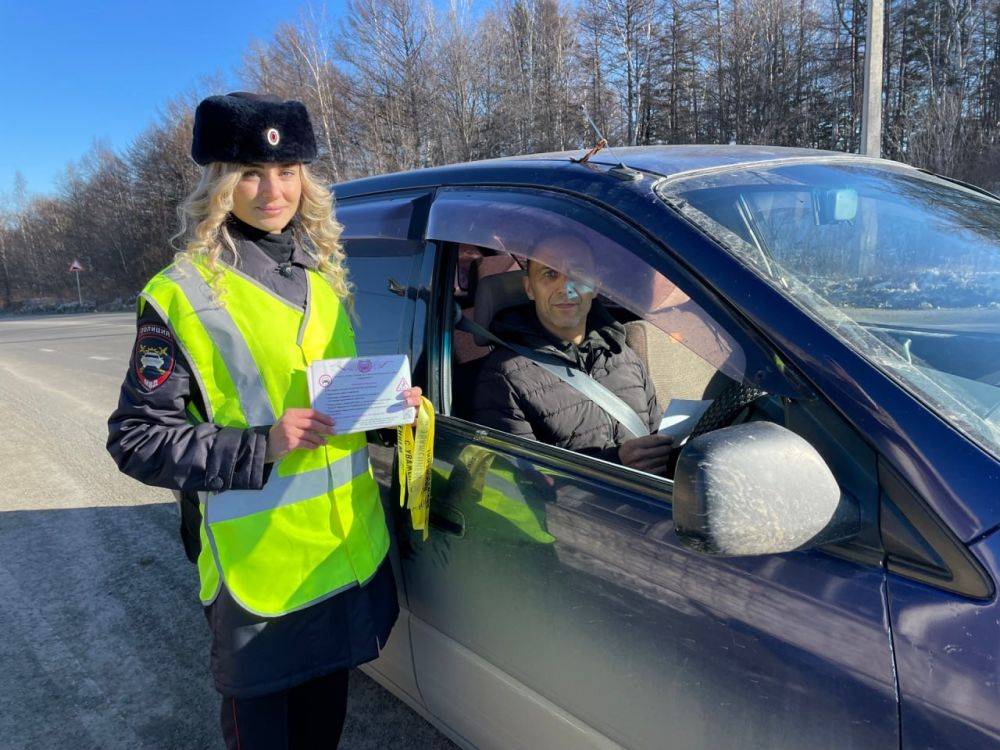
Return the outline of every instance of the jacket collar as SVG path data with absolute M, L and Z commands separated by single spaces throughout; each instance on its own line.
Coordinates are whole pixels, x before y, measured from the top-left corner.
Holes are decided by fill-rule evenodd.
M 581 352 L 607 350 L 612 354 L 619 354 L 626 345 L 625 328 L 613 318 L 604 306 L 595 299 L 587 319 L 587 331 L 580 345 L 561 340 L 544 328 L 537 316 L 533 303 L 522 304 L 499 312 L 491 325 L 491 330 L 500 338 L 506 341 L 557 356 L 575 365 L 579 364 L 579 356 Z
M 244 269 L 252 273 L 252 269 L 266 270 L 288 262 L 306 268 L 313 269 L 317 268 L 317 261 L 312 251 L 312 244 L 301 227 L 295 219 L 279 234 L 271 234 L 246 224 L 235 217 L 231 216 L 225 224 L 240 254 L 241 264 Z

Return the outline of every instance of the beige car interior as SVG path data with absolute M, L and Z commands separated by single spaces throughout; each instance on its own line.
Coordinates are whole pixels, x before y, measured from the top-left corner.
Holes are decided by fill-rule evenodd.
M 732 380 L 699 356 L 647 321 L 638 320 L 624 323 L 627 343 L 646 364 L 662 407 L 666 408 L 672 399 L 714 399 Z M 456 284 L 456 298 L 462 308 L 462 314 L 488 330 L 496 314 L 507 308 L 528 302 L 522 283 L 523 271 L 510 255 L 484 255 L 472 260 L 461 283 Z M 471 417 L 471 398 L 480 364 L 493 347 L 464 331 L 455 329 L 453 341 L 454 372 L 453 395 L 453 413 L 464 418 Z

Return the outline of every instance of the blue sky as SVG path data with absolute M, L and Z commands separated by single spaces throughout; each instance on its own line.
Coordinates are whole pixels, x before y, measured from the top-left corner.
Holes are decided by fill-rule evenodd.
M 268 40 L 279 23 L 296 20 L 302 4 L 277 0 L 242 0 L 238 2 L 175 0 L 151 2 L 145 0 L 88 2 L 61 0 L 0 0 L 0 36 L 4 72 L 0 74 L 0 196 L 10 196 L 16 169 L 25 175 L 30 193 L 52 193 L 67 163 L 80 158 L 98 138 L 120 151 L 147 126 L 158 119 L 160 107 L 177 94 L 197 88 L 203 78 L 217 74 L 235 88 L 242 54 L 252 39 Z M 340 17 L 344 3 L 330 0 L 329 17 Z

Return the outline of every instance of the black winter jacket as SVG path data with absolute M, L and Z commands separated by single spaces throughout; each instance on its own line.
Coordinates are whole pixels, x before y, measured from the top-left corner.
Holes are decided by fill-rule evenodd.
M 511 350 L 498 346 L 487 357 L 479 376 L 474 397 L 474 421 L 483 425 L 619 463 L 618 447 L 631 438 L 630 434 L 598 405 L 551 373 Z M 596 300 L 587 319 L 587 333 L 581 345 L 561 341 L 544 329 L 531 303 L 501 311 L 490 328 L 501 339 L 561 360 L 589 375 L 624 401 L 648 424 L 651 433 L 658 427 L 662 412 L 645 364 L 626 343 L 624 327 L 614 319 Z

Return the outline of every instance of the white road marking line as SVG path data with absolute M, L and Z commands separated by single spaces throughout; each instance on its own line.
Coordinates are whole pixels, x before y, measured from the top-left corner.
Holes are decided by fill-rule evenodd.
M 111 359 L 108 357 L 101 356 L 95 355 L 93 355 L 88 357 L 89 359 L 101 361 L 107 361 Z
M 52 353 L 56 352 L 55 351 L 55 350 L 47 348 L 40 348 L 39 350 L 43 352 Z

